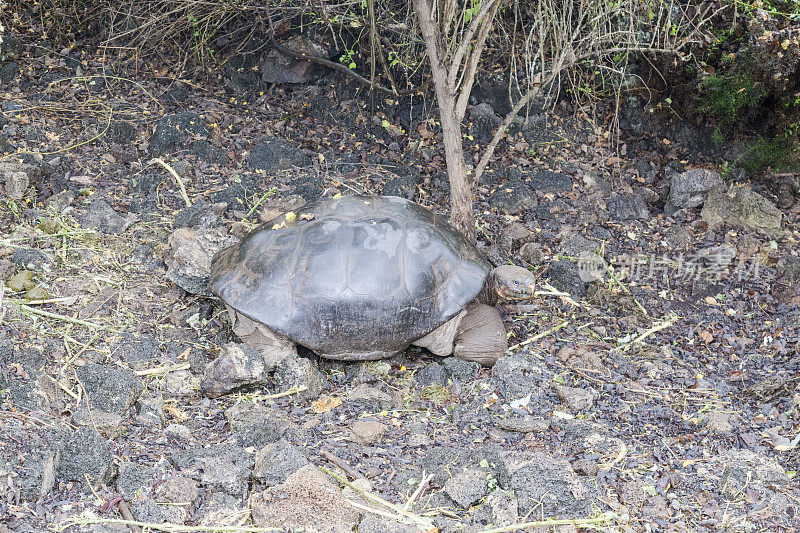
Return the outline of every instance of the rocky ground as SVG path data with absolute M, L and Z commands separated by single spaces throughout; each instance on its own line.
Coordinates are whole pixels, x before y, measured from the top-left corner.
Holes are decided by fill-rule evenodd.
M 510 336 L 508 353 L 491 369 L 413 349 L 386 361 L 349 365 L 317 359 L 311 354 L 270 368 L 231 334 L 224 308 L 201 292 L 207 270 L 201 251 L 239 237 L 258 223 L 324 195 L 377 192 L 408 197 L 436 211 L 446 209 L 447 181 L 430 99 L 376 100 L 334 73 L 297 85 L 266 85 L 250 68 L 228 69 L 206 84 L 181 84 L 156 75 L 101 77 L 105 65 L 89 53 L 9 43 L 13 53 L 1 68 L 0 275 L 4 280 L 0 335 L 0 531 L 138 531 L 156 524 L 192 525 L 203 531 L 287 530 L 380 532 L 557 530 L 688 531 L 796 531 L 800 525 L 798 471 L 800 344 L 800 203 L 792 176 L 750 176 L 723 162 L 703 128 L 654 122 L 636 97 L 626 99 L 619 143 L 609 139 L 609 124 L 565 103 L 550 118 L 534 113 L 514 126 L 478 189 L 479 243 L 496 265 L 508 261 L 533 269 L 551 294 L 501 308 Z M 499 121 L 502 99 L 487 89 L 470 109 L 465 146 L 476 156 Z

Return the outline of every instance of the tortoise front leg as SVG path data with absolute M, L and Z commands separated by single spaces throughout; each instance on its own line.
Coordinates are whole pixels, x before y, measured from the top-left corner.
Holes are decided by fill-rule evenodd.
M 484 366 L 490 367 L 505 353 L 508 347 L 505 327 L 498 311 L 493 307 L 479 303 L 472 303 L 466 308 L 466 313 L 460 321 L 455 340 L 455 344 L 453 352 L 455 356 L 465 360 L 477 362 Z

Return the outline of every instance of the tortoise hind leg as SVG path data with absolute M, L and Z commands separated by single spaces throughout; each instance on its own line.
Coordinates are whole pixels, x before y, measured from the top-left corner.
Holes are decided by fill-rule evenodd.
M 279 362 L 288 357 L 298 357 L 296 344 L 286 337 L 271 330 L 262 324 L 256 322 L 226 305 L 231 321 L 233 331 L 243 342 L 256 349 L 263 357 L 268 371 L 272 371 Z
M 505 327 L 498 311 L 494 307 L 474 302 L 467 307 L 466 312 L 459 325 L 455 340 L 454 355 L 462 359 L 479 363 L 484 366 L 490 367 L 505 353 L 508 347 Z

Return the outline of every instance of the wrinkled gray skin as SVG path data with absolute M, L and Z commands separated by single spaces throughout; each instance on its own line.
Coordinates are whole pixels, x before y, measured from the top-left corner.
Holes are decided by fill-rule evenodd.
M 238 244 L 218 252 L 212 261 L 210 290 L 224 301 L 230 313 L 235 334 L 273 359 L 294 354 L 298 343 L 326 358 L 347 361 L 378 359 L 391 356 L 414 344 L 424 347 L 438 355 L 453 355 L 490 366 L 506 351 L 506 332 L 498 312 L 492 306 L 496 301 L 530 297 L 534 279 L 526 269 L 509 265 L 492 269 L 481 253 L 439 216 L 414 203 L 397 197 L 353 196 L 320 200 L 255 229 Z

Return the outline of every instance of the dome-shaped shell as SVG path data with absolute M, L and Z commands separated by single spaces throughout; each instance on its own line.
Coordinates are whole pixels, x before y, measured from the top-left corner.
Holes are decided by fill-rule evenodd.
M 309 204 L 296 213 L 281 217 L 252 231 L 240 243 L 217 253 L 212 263 L 210 289 L 232 308 L 324 356 L 335 359 L 372 359 L 400 351 L 455 315 L 481 291 L 490 268 L 484 257 L 441 217 L 414 203 L 397 197 L 351 196 L 325 199 Z

